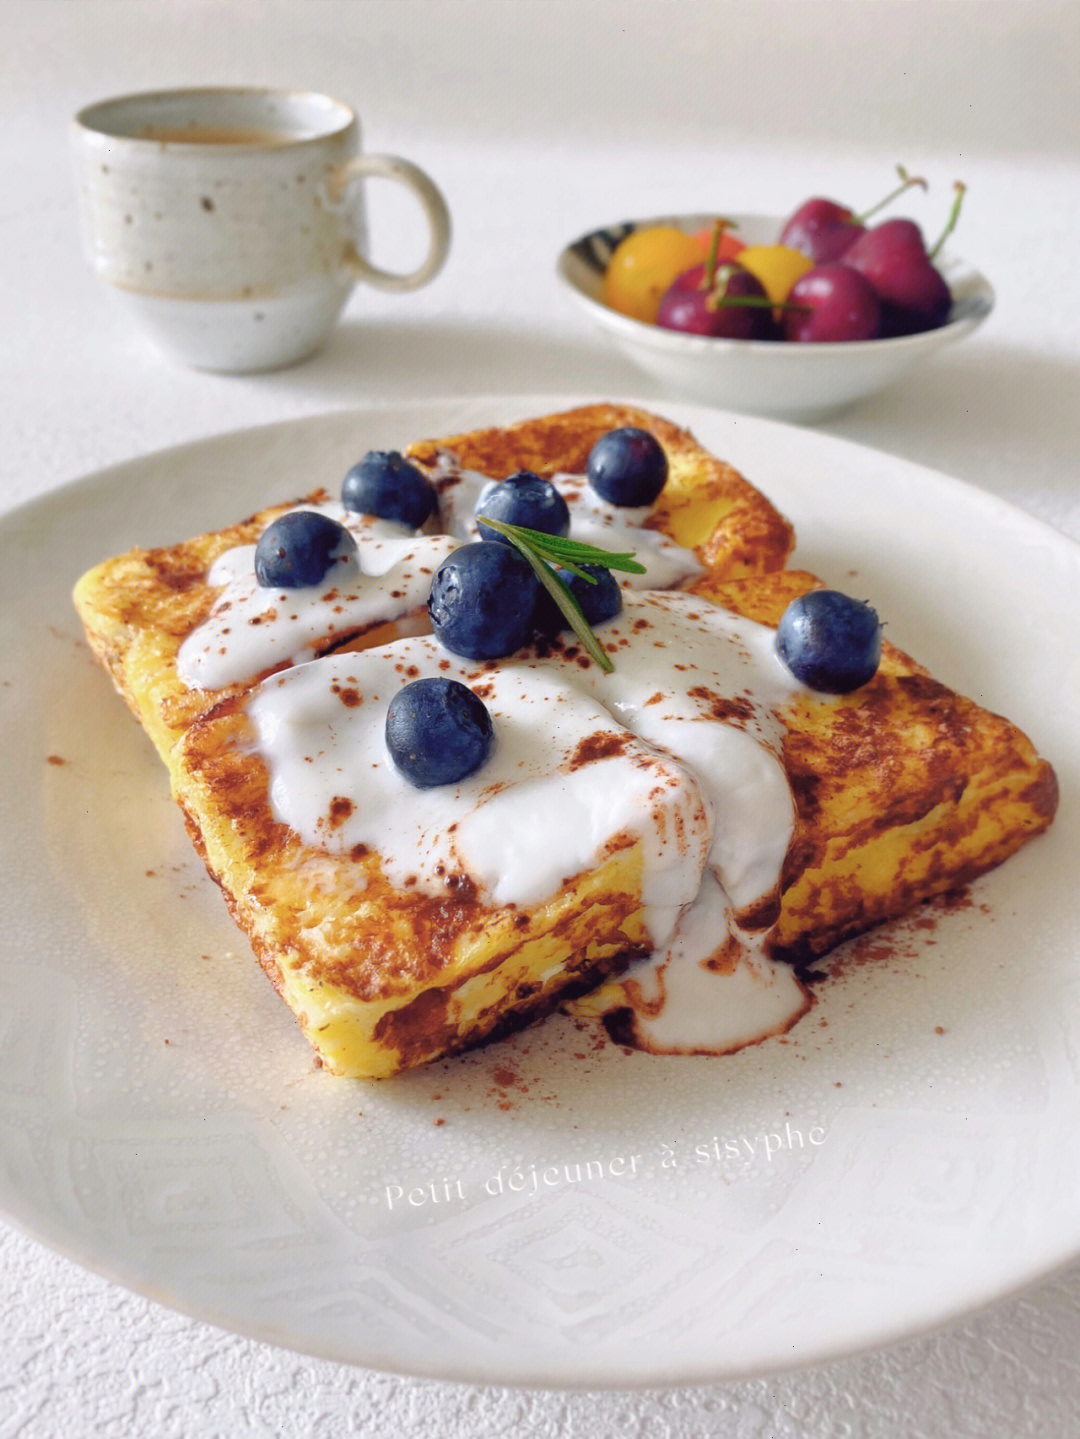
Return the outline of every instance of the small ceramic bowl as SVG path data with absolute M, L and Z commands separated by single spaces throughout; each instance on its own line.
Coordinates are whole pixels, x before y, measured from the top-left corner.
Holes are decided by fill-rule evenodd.
M 634 320 L 608 308 L 601 300 L 603 275 L 614 248 L 627 235 L 646 226 L 669 224 L 693 234 L 710 224 L 715 216 L 698 214 L 630 221 L 590 232 L 569 244 L 558 257 L 557 273 L 575 300 L 618 348 L 673 395 L 740 412 L 804 422 L 821 419 L 879 391 L 944 348 L 971 333 L 991 312 L 995 297 L 989 282 L 977 270 L 945 252 L 937 263 L 953 294 L 953 304 L 947 324 L 932 331 L 894 338 L 832 344 L 718 339 L 679 333 Z M 780 217 L 747 214 L 732 216 L 739 238 L 748 244 L 775 244 L 784 222 Z

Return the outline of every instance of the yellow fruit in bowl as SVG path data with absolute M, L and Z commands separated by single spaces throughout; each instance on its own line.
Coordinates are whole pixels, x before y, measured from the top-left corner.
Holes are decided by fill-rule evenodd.
M 672 283 L 681 273 L 702 261 L 707 249 L 707 240 L 687 234 L 673 226 L 657 225 L 636 230 L 621 241 L 613 252 L 604 275 L 602 299 L 607 306 L 623 314 L 646 323 L 654 323 L 663 296 Z
M 773 304 L 778 305 L 784 302 L 797 280 L 814 267 L 814 261 L 799 251 L 781 244 L 747 246 L 738 254 L 738 263 L 753 274 L 761 283 Z

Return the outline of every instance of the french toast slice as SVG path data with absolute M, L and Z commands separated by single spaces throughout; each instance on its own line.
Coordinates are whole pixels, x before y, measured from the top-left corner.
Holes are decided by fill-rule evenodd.
M 335 851 L 308 842 L 276 817 L 269 796 L 270 772 L 258 749 L 255 729 L 242 700 L 193 724 L 175 750 L 175 791 L 193 841 L 275 988 L 291 1009 L 323 1065 L 339 1075 L 377 1079 L 474 1045 L 539 1018 L 565 997 L 586 991 L 651 948 L 642 903 L 645 840 L 629 831 L 608 836 L 588 868 L 553 881 L 552 891 L 530 905 L 503 901 L 452 860 L 426 885 L 412 872 L 388 874 L 383 849 L 359 840 Z M 617 727 L 597 709 L 587 723 L 603 767 L 607 748 L 643 783 L 650 815 L 685 835 L 685 845 L 701 855 L 706 825 L 697 791 L 678 767 L 642 748 L 627 756 Z M 346 777 L 326 808 L 329 844 L 338 822 L 360 804 Z M 356 680 L 352 658 L 367 662 L 379 653 L 373 649 L 357 657 L 332 656 L 311 665 L 343 677 L 340 693 Z M 458 814 L 441 826 L 437 804 L 429 826 L 417 835 L 416 862 L 461 820 Z M 430 641 L 420 640 L 428 665 L 410 644 L 407 667 L 428 670 L 439 660 Z M 358 708 L 371 708 L 379 725 L 384 707 L 365 695 Z M 308 677 L 296 669 L 287 678 L 294 683 Z
M 750 985 L 781 987 L 782 1029 L 806 1009 L 788 960 L 803 961 L 996 865 L 1052 821 L 1057 794 L 1053 771 L 1015 727 L 936 683 L 921 666 L 886 643 L 878 674 L 847 697 L 825 696 L 780 680 L 771 635 L 789 601 L 819 582 L 803 572 L 785 571 L 711 585 L 709 600 L 678 593 L 628 597 L 623 615 L 602 628 L 617 669 L 606 678 L 569 642 L 475 667 L 447 656 L 430 635 L 320 660 L 267 680 L 248 697 L 234 698 L 192 725 L 174 752 L 174 785 L 195 842 L 268 975 L 328 1069 L 352 1077 L 382 1077 L 490 1039 L 603 982 L 596 1011 L 618 1015 L 634 1008 L 638 965 L 670 943 L 680 924 L 664 906 L 691 913 L 711 874 L 723 884 L 729 927 L 721 925 L 701 966 L 730 969 L 732 937 L 761 952 Z M 527 746 L 509 751 L 510 766 L 425 795 L 412 811 L 405 781 L 384 814 L 373 779 L 387 696 L 411 677 L 453 673 L 487 700 L 499 730 L 524 723 L 499 686 L 536 683 L 546 698 L 527 710 Z M 293 764 L 303 790 L 320 757 L 329 756 L 329 777 L 311 801 L 315 822 L 279 810 Z M 263 724 L 258 709 L 292 693 L 300 697 L 293 753 L 277 750 L 264 736 L 290 727 Z M 750 672 L 721 678 L 714 652 L 726 645 L 738 656 L 755 652 Z M 558 728 L 565 690 L 584 708 L 580 727 Z M 527 876 L 554 847 L 557 861 L 544 882 Z M 669 866 L 657 897 L 657 836 Z M 597 809 L 606 816 L 597 831 L 577 837 Z M 565 793 L 579 785 L 585 799 L 564 811 Z M 513 770 L 523 752 L 536 760 L 523 776 Z M 540 815 L 562 816 L 545 836 Z M 739 837 L 730 854 L 723 851 L 727 830 Z
M 134 550 L 101 563 L 79 579 L 73 597 L 90 645 L 167 764 L 176 740 L 198 716 L 276 670 L 347 644 L 376 644 L 426 627 L 424 604 L 431 573 L 452 542 L 440 534 L 437 516 L 416 539 L 417 549 L 403 594 L 374 614 L 367 602 L 342 606 L 334 592 L 306 603 L 317 615 L 301 637 L 271 644 L 271 624 L 257 628 L 260 615 L 253 611 L 239 616 L 251 639 L 260 639 L 243 674 L 190 673 L 182 663 L 195 635 L 212 623 L 227 627 L 221 609 L 231 603 L 228 584 L 214 582 L 214 562 L 226 564 L 230 553 L 252 545 L 271 520 L 291 507 L 321 507 L 342 514 L 325 489 L 263 510 L 228 528 L 163 547 Z M 669 463 L 669 481 L 644 524 L 690 551 L 703 575 L 719 580 L 782 567 L 794 542 L 791 527 L 764 496 L 729 466 L 707 452 L 689 433 L 659 416 L 626 406 L 598 404 L 495 428 L 413 444 L 406 452 L 424 468 L 451 451 L 465 467 L 499 478 L 524 467 L 547 474 L 582 472 L 591 446 L 606 430 L 635 424 L 651 431 L 664 447 Z M 385 600 L 392 588 L 382 571 L 377 576 Z

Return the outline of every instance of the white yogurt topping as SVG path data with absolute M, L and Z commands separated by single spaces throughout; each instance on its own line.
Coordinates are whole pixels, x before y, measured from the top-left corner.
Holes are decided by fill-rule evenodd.
M 566 501 L 570 512 L 570 538 L 618 553 L 633 552 L 637 561 L 645 567 L 645 575 L 618 572 L 617 577 L 624 587 L 639 589 L 673 589 L 702 574 L 703 568 L 693 552 L 680 546 L 662 532 L 642 527 L 651 512 L 651 506 L 630 508 L 610 505 L 593 490 L 584 475 L 555 474 L 550 481 Z M 464 469 L 450 451 L 441 453 L 431 475 L 439 492 L 439 509 L 443 529 L 461 541 L 478 539 L 478 526 L 474 517 L 476 506 L 488 489 L 499 483 L 478 472 Z
M 776 893 L 795 808 L 780 759 L 783 705 L 800 688 L 772 652 L 773 632 L 680 592 L 625 594 L 623 613 L 600 630 L 617 668 L 611 675 L 580 661 L 579 651 L 538 656 L 527 650 L 494 666 L 474 666 L 447 653 L 430 635 L 307 663 L 260 683 L 247 705 L 270 776 L 273 814 L 311 846 L 335 853 L 370 846 L 395 885 L 446 894 L 447 878 L 465 873 L 490 903 L 532 905 L 555 894 L 567 879 L 592 868 L 626 837 L 642 840 L 647 929 L 658 954 L 615 987 L 611 1007 L 632 1006 L 644 1047 L 727 1050 L 787 1027 L 808 1006 L 805 993 L 790 971 L 740 941 L 739 959 L 721 974 L 706 964 L 723 940 L 738 935 L 732 914 Z M 461 679 L 481 695 L 492 716 L 497 742 L 481 771 L 459 783 L 421 792 L 399 776 L 385 748 L 384 727 L 388 699 L 409 680 L 434 673 Z
M 311 846 L 341 853 L 363 844 L 379 854 L 385 874 L 395 885 L 445 895 L 448 877 L 466 874 L 491 903 L 531 905 L 548 898 L 569 878 L 596 865 L 606 845 L 623 833 L 643 838 L 646 846 L 645 905 L 656 914 L 650 925 L 656 944 L 666 938 L 680 909 L 696 895 L 711 836 L 705 806 L 691 777 L 674 761 L 639 744 L 573 679 L 569 666 L 543 662 L 509 662 L 489 671 L 448 655 L 432 636 L 421 636 L 354 654 L 336 655 L 283 672 L 260 685 L 247 706 L 269 769 L 273 813 Z M 497 733 L 493 752 L 480 771 L 458 783 L 420 791 L 401 777 L 389 757 L 384 740 L 385 712 L 390 699 L 409 679 L 439 675 L 460 679 L 482 694 Z M 584 742 L 621 747 L 626 753 L 585 764 L 575 758 Z
M 183 641 L 177 664 L 180 679 L 191 689 L 212 690 L 253 679 L 280 665 L 305 661 L 336 641 L 382 623 L 401 619 L 426 604 L 434 571 L 458 543 L 449 536 L 421 534 L 404 525 L 348 511 L 338 501 L 297 507 L 319 511 L 342 523 L 356 541 L 356 553 L 342 551 L 320 585 L 295 589 L 263 588 L 254 577 L 254 544 L 236 547 L 221 554 L 208 571 L 207 583 L 222 588 L 207 619 Z

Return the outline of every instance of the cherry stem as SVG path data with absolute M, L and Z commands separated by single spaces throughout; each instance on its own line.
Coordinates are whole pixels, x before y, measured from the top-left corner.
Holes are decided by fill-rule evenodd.
M 899 164 L 895 167 L 902 183 L 885 197 L 860 215 L 852 218 L 851 224 L 864 225 L 866 220 L 884 208 L 910 188 L 918 186 L 924 190 L 928 189 L 927 182 L 924 178 L 909 175 L 904 165 Z
M 756 295 L 729 295 L 720 291 L 715 291 L 706 297 L 705 303 L 706 308 L 714 312 L 722 308 L 757 308 L 775 310 L 792 310 L 807 311 L 809 307 L 792 302 L 775 303 L 766 296 Z
M 700 288 L 704 290 L 711 290 L 714 286 L 716 278 L 721 240 L 725 229 L 734 228 L 733 222 L 724 218 L 716 218 L 711 236 Z
M 766 297 L 756 296 L 712 296 L 707 303 L 709 309 L 734 308 L 759 308 L 777 311 L 789 311 L 805 314 L 812 314 L 812 306 L 789 301 L 775 303 Z
M 929 253 L 929 259 L 934 262 L 948 237 L 956 226 L 967 185 L 959 181 L 954 183 L 955 194 L 953 204 L 944 229 L 933 248 Z

